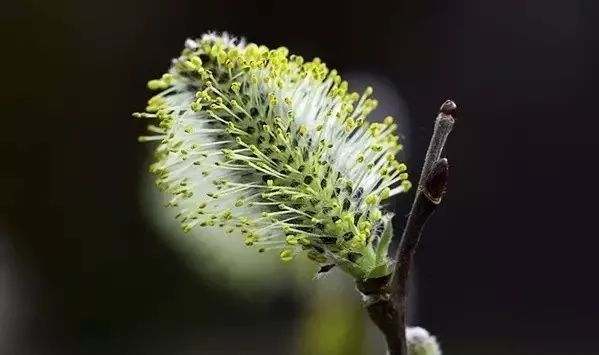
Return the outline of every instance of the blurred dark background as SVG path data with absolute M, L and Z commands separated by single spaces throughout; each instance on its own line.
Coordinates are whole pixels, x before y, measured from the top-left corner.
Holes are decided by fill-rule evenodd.
M 418 255 L 418 322 L 441 338 L 446 354 L 591 354 L 597 350 L 593 343 L 599 317 L 596 255 L 599 244 L 596 219 L 597 141 L 597 89 L 599 29 L 595 1 L 563 0 L 454 0 L 329 2 L 321 1 L 82 0 L 26 1 L 4 4 L 0 24 L 2 36 L 2 71 L 0 145 L 0 267 L 13 275 L 0 285 L 5 308 L 0 340 L 0 354 L 284 354 L 284 344 L 291 336 L 285 325 L 299 313 L 296 296 L 288 293 L 265 305 L 253 307 L 210 286 L 188 268 L 157 235 L 140 213 L 140 181 L 146 172 L 147 148 L 135 140 L 145 127 L 129 113 L 142 109 L 149 94 L 144 83 L 165 71 L 187 37 L 196 37 L 208 30 L 226 30 L 267 46 L 285 46 L 306 57 L 318 56 L 341 72 L 368 72 L 391 81 L 405 102 L 410 122 L 408 160 L 414 178 L 418 174 L 436 111 L 447 97 L 459 104 L 459 119 L 446 151 L 451 164 L 450 190 L 443 205 L 430 222 Z M 411 196 L 398 200 L 401 225 Z M 255 324 L 264 324 L 270 333 L 256 334 Z M 231 344 L 241 344 L 243 350 L 232 351 Z

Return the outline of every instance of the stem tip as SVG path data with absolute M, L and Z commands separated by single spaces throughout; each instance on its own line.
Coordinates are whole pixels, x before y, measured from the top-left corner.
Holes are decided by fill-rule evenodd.
M 454 101 L 450 100 L 446 100 L 441 106 L 439 111 L 445 114 L 450 115 L 454 114 L 457 109 L 457 106 Z

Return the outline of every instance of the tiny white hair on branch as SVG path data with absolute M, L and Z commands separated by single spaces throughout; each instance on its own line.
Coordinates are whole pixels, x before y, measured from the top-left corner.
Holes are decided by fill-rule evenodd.
M 386 117 L 381 124 L 369 122 L 365 119 L 377 106 L 370 87 L 361 94 L 351 92 L 336 70 L 331 70 L 318 58 L 308 61 L 282 47 L 270 49 L 224 33 L 210 32 L 197 39 L 188 39 L 180 56 L 174 60 L 170 70 L 160 78 L 148 82 L 148 88 L 160 91 L 149 100 L 146 111 L 133 116 L 150 119 L 149 134 L 139 140 L 158 143 L 150 170 L 157 176 L 156 183 L 160 189 L 173 195 L 168 205 L 179 210 L 177 217 L 185 232 L 197 227 L 219 227 L 226 233 L 239 230 L 247 246 L 255 246 L 259 252 L 278 250 L 282 261 L 289 261 L 302 251 L 320 265 L 323 273 L 336 265 L 358 279 L 386 276 L 391 272 L 391 262 L 387 256 L 391 235 L 391 213 L 385 212 L 384 204 L 390 197 L 410 189 L 406 165 L 396 159 L 401 149 L 393 117 Z

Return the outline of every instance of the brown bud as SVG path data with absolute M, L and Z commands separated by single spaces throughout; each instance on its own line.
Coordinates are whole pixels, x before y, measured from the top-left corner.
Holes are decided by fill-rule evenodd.
M 424 193 L 433 203 L 438 204 L 440 203 L 445 192 L 447 187 L 448 179 L 448 161 L 445 157 L 436 161 L 430 171 L 425 181 L 424 186 Z
M 454 115 L 457 109 L 457 105 L 451 100 L 447 100 L 442 104 L 440 108 L 440 112 L 445 114 L 448 115 Z

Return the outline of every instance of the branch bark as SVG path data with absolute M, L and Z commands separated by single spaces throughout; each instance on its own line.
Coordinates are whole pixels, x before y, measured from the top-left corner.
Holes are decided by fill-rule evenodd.
M 424 226 L 429 218 L 441 202 L 447 186 L 448 176 L 448 160 L 441 157 L 447 138 L 453 127 L 455 121 L 453 115 L 457 108 L 453 101 L 447 100 L 441 107 L 435 122 L 433 134 L 429 144 L 415 196 L 401 240 L 395 256 L 395 269 L 392 275 L 380 278 L 362 280 L 357 283 L 358 290 L 362 293 L 365 305 L 370 317 L 383 333 L 387 342 L 389 355 L 408 355 L 405 333 L 406 325 L 406 307 L 408 292 L 407 287 L 409 274 L 414 254 L 420 239 Z

